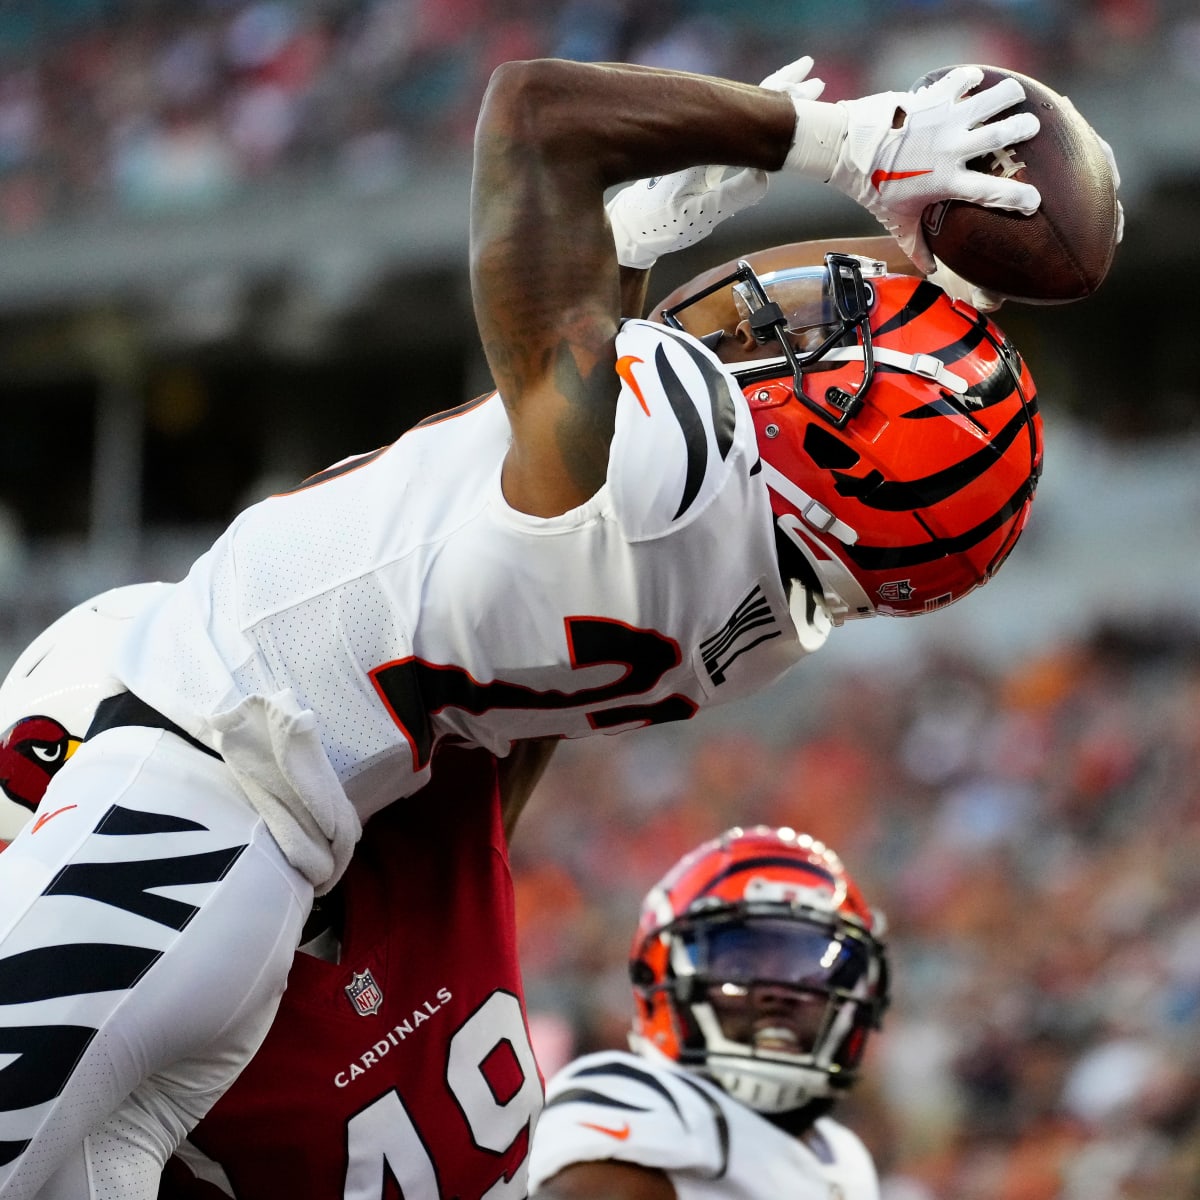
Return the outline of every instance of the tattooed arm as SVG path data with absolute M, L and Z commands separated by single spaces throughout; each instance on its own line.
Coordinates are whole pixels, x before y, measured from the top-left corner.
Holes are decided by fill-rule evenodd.
M 502 474 L 506 499 L 516 508 L 536 515 L 553 516 L 586 501 L 604 482 L 618 390 L 613 343 L 621 313 L 621 288 L 612 237 L 602 203 L 607 186 L 704 162 L 779 169 L 792 143 L 797 113 L 786 97 L 748 85 L 681 73 L 552 60 L 506 63 L 492 76 L 476 130 L 471 219 L 471 279 L 476 317 L 486 357 L 510 418 L 514 435 Z

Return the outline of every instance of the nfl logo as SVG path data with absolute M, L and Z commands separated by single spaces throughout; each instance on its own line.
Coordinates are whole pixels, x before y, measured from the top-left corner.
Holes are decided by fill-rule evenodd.
M 383 999 L 381 990 L 369 970 L 353 974 L 351 981 L 344 989 L 355 1012 L 362 1016 L 373 1015 L 381 1008 Z
M 910 580 L 906 579 L 884 583 L 878 590 L 879 597 L 891 601 L 904 601 L 912 598 L 915 591 Z

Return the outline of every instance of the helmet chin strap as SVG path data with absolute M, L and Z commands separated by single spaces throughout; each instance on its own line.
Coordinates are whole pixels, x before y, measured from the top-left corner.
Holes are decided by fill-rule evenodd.
M 858 539 L 857 531 L 834 516 L 831 512 L 765 459 L 762 463 L 763 478 L 769 488 L 777 493 L 799 512 L 807 524 L 820 532 L 830 534 L 846 545 L 854 545 Z
M 917 353 L 910 354 L 884 347 L 873 346 L 873 356 L 875 361 L 935 382 L 958 395 L 964 395 L 970 386 L 965 378 L 949 370 L 941 360 L 932 355 Z M 866 358 L 862 345 L 832 348 L 823 357 L 823 361 L 861 361 Z
M 859 619 L 875 615 L 875 605 L 855 577 L 836 555 L 824 548 L 805 526 L 805 520 L 794 514 L 783 514 L 777 518 L 777 525 L 799 551 L 803 554 L 815 573 L 822 587 L 821 604 L 833 626 L 839 626 L 847 619 Z

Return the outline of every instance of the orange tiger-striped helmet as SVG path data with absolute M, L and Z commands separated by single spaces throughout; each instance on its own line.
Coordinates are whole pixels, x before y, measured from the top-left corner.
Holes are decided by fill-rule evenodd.
M 887 274 L 883 263 L 831 253 L 823 266 L 786 269 L 758 275 L 743 261 L 732 275 L 663 312 L 666 322 L 682 328 L 677 314 L 724 286 L 762 352 L 779 350 L 779 356 L 729 363 L 751 406 L 784 574 L 821 598 L 833 622 L 878 614 L 901 616 L 933 611 L 954 602 L 989 580 L 1013 548 L 1026 523 L 1042 465 L 1042 426 L 1032 377 L 1010 340 L 988 318 L 921 278 Z
M 877 1027 L 888 1002 L 888 975 L 881 916 L 870 908 L 835 853 L 822 843 L 788 828 L 733 828 L 685 856 L 645 897 L 630 958 L 636 1012 L 630 1044 L 638 1053 L 663 1056 L 714 1079 L 731 1095 L 761 1112 L 786 1112 L 826 1098 L 853 1084 L 870 1030 Z

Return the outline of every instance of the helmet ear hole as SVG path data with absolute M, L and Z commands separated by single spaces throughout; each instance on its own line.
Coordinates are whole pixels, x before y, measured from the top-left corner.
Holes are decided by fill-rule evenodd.
M 822 596 L 824 589 L 817 573 L 808 559 L 782 530 L 777 521 L 774 528 L 776 548 L 781 572 L 785 587 L 792 581 L 797 581 L 802 585 L 810 596 Z
M 853 468 L 859 461 L 861 456 L 854 448 L 831 432 L 818 425 L 809 425 L 804 434 L 804 450 L 818 467 L 829 470 L 839 469 L 846 470 Z
M 655 981 L 654 971 L 643 959 L 632 960 L 629 966 L 630 978 L 635 987 L 647 988 L 653 985 Z

